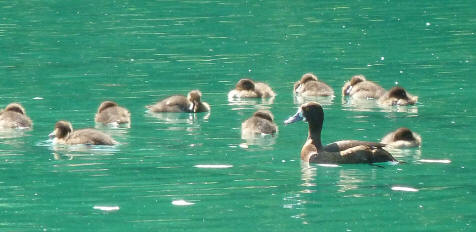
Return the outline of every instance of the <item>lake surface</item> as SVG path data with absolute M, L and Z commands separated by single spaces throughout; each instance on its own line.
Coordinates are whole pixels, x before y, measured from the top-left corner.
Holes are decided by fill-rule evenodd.
M 476 110 L 474 77 L 476 48 L 474 2 L 469 0 L 443 1 L 174 1 L 19 1 L 0 1 L 0 104 L 2 108 L 11 102 L 21 102 L 34 122 L 33 130 L 0 132 L 0 230 L 5 231 L 406 231 L 474 231 L 476 218 L 475 149 Z M 423 141 L 421 148 L 391 151 L 404 164 L 380 167 L 365 165 L 322 166 L 300 162 L 299 154 L 307 135 L 307 123 L 299 123 L 285 126 L 281 123 L 296 111 L 299 104 L 292 96 L 292 85 L 305 72 L 312 72 L 336 90 L 335 98 L 322 100 L 325 113 L 323 144 L 344 139 L 377 141 L 387 133 L 404 125 L 421 134 Z M 100 102 L 107 99 L 116 101 L 132 112 L 132 128 L 100 128 L 122 143 L 114 147 L 53 146 L 47 137 L 57 120 L 70 120 L 75 128 L 94 127 L 94 115 Z M 388 89 L 398 84 L 420 98 L 417 106 L 381 108 L 374 104 L 356 105 L 341 99 L 340 88 L 354 74 L 362 74 Z M 213 110 L 208 114 L 149 114 L 144 106 L 173 94 L 185 94 L 192 89 L 200 89 Z M 274 114 L 280 130 L 277 137 L 254 143 L 240 139 L 240 126 L 256 109 L 270 109 Z M 228 102 L 226 94 L 242 76 L 269 83 L 278 94 L 273 101 Z

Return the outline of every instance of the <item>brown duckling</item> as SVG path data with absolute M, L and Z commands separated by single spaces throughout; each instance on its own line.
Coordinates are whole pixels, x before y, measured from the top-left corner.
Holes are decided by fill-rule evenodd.
M 311 73 L 305 73 L 301 78 L 301 79 L 294 84 L 294 92 L 295 94 L 307 97 L 308 96 L 334 96 L 334 90 L 329 86 L 325 83 L 319 80 L 318 80 L 317 76 Z
M 67 121 L 58 121 L 55 125 L 53 133 L 48 134 L 50 138 L 54 138 L 53 143 L 73 145 L 77 144 L 98 145 L 113 145 L 118 143 L 108 135 L 96 129 L 91 128 L 76 130 L 74 131 L 71 123 Z
M 176 95 L 168 97 L 160 101 L 153 105 L 145 106 L 152 112 L 180 112 L 193 113 L 206 112 L 210 111 L 210 107 L 208 103 L 201 101 L 202 93 L 198 90 L 191 90 L 187 96 L 180 95 Z
M 403 106 L 406 105 L 413 105 L 417 102 L 418 98 L 417 96 L 414 96 L 408 93 L 404 88 L 396 86 L 391 89 L 378 99 L 378 103 L 382 105 L 388 106 L 397 105 Z
M 110 124 L 128 124 L 131 122 L 130 117 L 130 113 L 126 108 L 119 106 L 116 102 L 110 101 L 103 101 L 98 108 L 97 112 L 95 116 L 95 122 L 97 123 Z
M 235 87 L 236 88 L 232 90 L 228 93 L 228 97 L 229 99 L 238 98 L 266 98 L 273 97 L 276 95 L 275 94 L 269 85 L 266 84 L 261 82 L 254 82 L 253 80 L 249 79 L 242 79 L 240 80 L 239 80 Z
M 350 80 L 345 83 L 342 89 L 342 96 L 349 96 L 354 98 L 367 99 L 377 99 L 384 95 L 386 91 L 384 88 L 374 82 L 368 80 L 362 75 L 355 75 Z
M 401 127 L 394 131 L 389 133 L 382 138 L 381 142 L 388 145 L 389 146 L 395 148 L 400 148 L 417 147 L 421 146 L 421 136 L 407 128 L 403 127 Z
M 305 104 L 301 105 L 296 114 L 285 121 L 285 124 L 293 123 L 304 119 L 308 122 L 309 128 L 307 140 L 303 146 L 301 152 L 301 159 L 306 162 L 330 164 L 371 163 L 393 161 L 397 161 L 390 153 L 383 149 L 385 145 L 380 143 L 352 140 L 347 140 L 339 141 L 323 146 L 321 142 L 321 134 L 324 118 L 324 113 L 321 105 L 315 102 L 310 102 Z
M 279 130 L 274 122 L 274 117 L 272 113 L 270 111 L 266 110 L 258 110 L 252 116 L 242 123 L 242 137 L 244 137 L 265 134 L 273 135 Z
M 0 112 L 0 128 L 31 128 L 33 123 L 31 119 L 26 115 L 26 111 L 22 105 L 18 103 L 11 103 L 5 107 L 5 109 Z

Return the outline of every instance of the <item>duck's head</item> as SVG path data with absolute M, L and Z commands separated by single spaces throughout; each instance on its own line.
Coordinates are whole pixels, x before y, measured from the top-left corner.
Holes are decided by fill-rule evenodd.
M 112 107 L 118 106 L 119 105 L 115 102 L 111 101 L 103 101 L 98 108 L 98 111 L 96 112 L 100 113 L 106 109 Z
M 59 121 L 55 123 L 54 131 L 48 135 L 51 138 L 55 138 L 62 139 L 68 136 L 73 130 L 72 125 L 70 122 L 66 121 Z
M 395 141 L 400 140 L 411 141 L 415 140 L 415 136 L 414 138 L 412 131 L 410 129 L 402 127 L 402 128 L 397 129 L 394 134 L 394 139 Z
M 202 93 L 198 90 L 193 90 L 188 93 L 187 98 L 190 102 L 189 110 L 193 112 L 197 112 L 200 106 Z
M 22 105 L 18 103 L 12 103 L 6 106 L 4 111 L 9 111 L 16 112 L 21 114 L 26 115 L 26 112 Z
M 270 111 L 266 110 L 260 110 L 256 111 L 253 115 L 255 117 L 257 117 L 262 118 L 271 122 L 275 121 L 274 120 L 274 116 L 273 115 Z
M 324 118 L 324 114 L 323 109 L 321 105 L 315 102 L 309 102 L 300 106 L 298 110 L 295 115 L 287 119 L 284 123 L 287 124 L 293 123 L 299 121 L 304 120 L 312 124 L 318 125 L 322 125 Z
M 236 89 L 239 90 L 253 90 L 255 89 L 255 85 L 253 80 L 249 79 L 240 79 L 236 85 Z
M 294 88 L 295 92 L 300 92 L 302 89 L 304 84 L 310 81 L 318 81 L 318 80 L 317 76 L 312 73 L 305 73 L 298 82 L 295 83 Z
M 359 83 L 365 81 L 366 81 L 366 80 L 365 76 L 361 75 L 355 75 L 351 78 L 350 83 L 350 84 L 345 91 L 345 94 L 349 95 L 353 87 L 354 86 Z

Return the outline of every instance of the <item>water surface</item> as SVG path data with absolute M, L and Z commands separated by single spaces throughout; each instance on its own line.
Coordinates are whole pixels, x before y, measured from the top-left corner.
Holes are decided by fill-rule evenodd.
M 138 231 L 156 230 L 177 231 L 316 231 L 473 231 L 475 217 L 475 169 L 474 148 L 475 112 L 473 75 L 476 50 L 474 3 L 466 0 L 421 2 L 417 1 L 213 1 L 52 1 L 5 1 L 0 3 L 0 106 L 5 106 L 11 102 L 21 102 L 34 122 L 33 130 L 0 134 L 0 229 L 7 231 Z M 424 145 L 419 149 L 396 150 L 392 153 L 407 164 L 380 167 L 365 165 L 309 165 L 300 161 L 299 153 L 307 135 L 307 123 L 284 126 L 281 122 L 294 113 L 300 103 L 292 96 L 292 85 L 304 72 L 313 72 L 336 90 L 334 99 L 321 99 L 325 109 L 324 143 L 345 139 L 377 141 L 387 133 L 401 126 L 409 127 L 422 135 Z M 122 143 L 114 147 L 53 146 L 47 138 L 57 120 L 67 119 L 77 128 L 94 127 L 94 113 L 102 100 L 114 100 L 132 112 L 131 128 L 100 128 Z M 398 83 L 421 100 L 416 106 L 381 108 L 374 103 L 356 104 L 341 99 L 340 88 L 354 74 L 362 74 L 388 89 Z M 149 114 L 144 107 L 172 94 L 185 94 L 192 89 L 200 89 L 213 110 L 208 114 Z M 279 125 L 279 134 L 271 141 L 253 144 L 241 139 L 240 126 L 257 109 L 271 109 Z M 279 95 L 271 101 L 228 102 L 226 94 L 242 76 L 269 83 Z

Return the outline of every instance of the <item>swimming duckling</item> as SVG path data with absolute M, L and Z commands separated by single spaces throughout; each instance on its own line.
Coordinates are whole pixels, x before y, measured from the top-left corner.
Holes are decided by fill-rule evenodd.
M 238 98 L 266 98 L 273 97 L 276 95 L 275 94 L 271 88 L 271 87 L 264 83 L 260 82 L 254 82 L 253 80 L 249 79 L 243 79 L 239 80 L 235 87 L 236 88 L 232 90 L 228 93 L 228 97 L 229 99 Z
M 97 112 L 95 116 L 95 122 L 97 123 L 110 124 L 129 124 L 131 120 L 130 119 L 130 113 L 126 108 L 119 106 L 116 102 L 110 101 L 103 101 L 98 108 Z
M 274 122 L 274 117 L 272 113 L 270 111 L 266 110 L 258 110 L 252 116 L 242 123 L 242 137 L 246 137 L 265 134 L 273 135 L 279 130 Z
M 379 85 L 371 81 L 369 81 L 362 75 L 355 75 L 350 80 L 345 83 L 342 89 L 342 96 L 349 96 L 354 98 L 367 99 L 371 98 L 372 99 L 377 99 L 385 94 L 385 89 Z
M 201 101 L 202 93 L 198 90 L 193 90 L 188 93 L 187 97 L 180 95 L 176 95 L 168 97 L 160 101 L 153 105 L 145 106 L 152 112 L 180 112 L 193 113 L 206 112 L 210 111 L 210 107 L 208 103 Z
M 99 145 L 113 145 L 118 143 L 108 135 L 98 130 L 91 128 L 77 130 L 73 131 L 73 128 L 71 123 L 67 121 L 58 121 L 55 125 L 53 132 L 49 134 L 49 138 L 54 138 L 53 143 L 73 145 L 76 144 Z
M 411 95 L 407 92 L 406 92 L 404 88 L 396 86 L 391 89 L 378 99 L 378 103 L 382 105 L 388 106 L 397 105 L 401 106 L 408 105 L 412 105 L 416 103 L 419 97 Z
M 391 147 L 396 148 L 400 148 L 417 147 L 421 146 L 421 136 L 407 128 L 403 127 L 402 127 L 384 136 L 381 141 L 382 143 L 386 144 Z
M 324 82 L 318 80 L 317 76 L 311 73 L 305 73 L 301 78 L 301 79 L 294 84 L 294 93 L 298 95 L 305 96 L 333 96 L 334 94 L 334 90 Z
M 5 107 L 5 109 L 0 112 L 0 128 L 31 128 L 33 123 L 31 119 L 26 115 L 26 112 L 24 108 L 21 104 L 17 103 L 11 103 Z
M 324 118 L 324 113 L 321 105 L 315 102 L 311 102 L 301 105 L 296 114 L 284 122 L 288 124 L 305 119 L 308 123 L 309 127 L 307 140 L 303 146 L 301 152 L 301 159 L 306 162 L 332 164 L 368 163 L 395 161 L 397 160 L 389 153 L 382 148 L 386 145 L 381 143 L 351 140 L 338 141 L 324 146 L 321 143 L 321 134 Z

